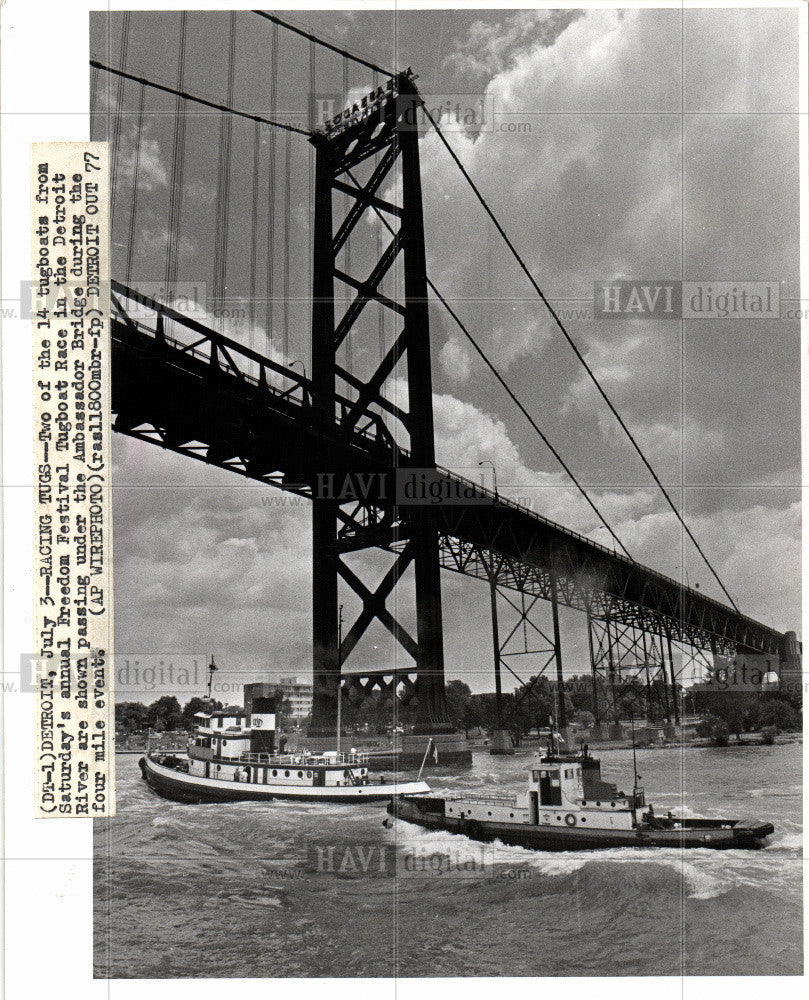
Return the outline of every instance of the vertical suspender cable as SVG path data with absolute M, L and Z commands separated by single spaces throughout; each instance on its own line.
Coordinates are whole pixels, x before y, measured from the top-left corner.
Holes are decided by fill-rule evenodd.
M 739 613 L 738 607 L 694 535 L 632 433 L 575 341 L 567 330 L 560 317 L 539 285 L 528 266 L 508 235 L 425 104 L 421 100 L 421 105 L 427 118 L 433 126 L 440 140 L 469 185 L 478 201 L 494 225 L 509 250 L 568 343 L 593 384 L 620 426 L 694 546 L 735 611 Z
M 141 150 L 141 138 L 143 129 L 145 96 L 146 88 L 141 85 L 140 90 L 135 142 L 133 173 L 133 185 L 129 226 L 129 232 L 127 245 L 126 283 L 129 287 L 132 283 L 131 278 L 134 244 L 136 236 L 136 220 L 138 197 Z
M 122 111 L 124 95 L 124 87 L 125 81 L 123 77 L 119 77 L 115 102 L 115 125 L 112 136 L 111 167 L 111 215 L 114 216 L 117 190 L 117 179 L 119 164 L 121 131 L 122 127 Z M 126 70 L 129 31 L 130 27 L 130 13 L 126 11 L 123 15 L 120 49 L 120 65 L 122 69 Z
M 289 255 L 290 247 L 291 181 L 291 133 L 287 132 L 285 150 L 285 169 L 284 182 L 285 188 L 284 211 L 283 275 L 283 358 L 286 363 L 289 357 L 289 321 L 290 267 Z
M 230 114 L 222 113 L 220 120 L 220 131 L 217 212 L 214 253 L 214 305 L 218 315 L 222 315 L 222 310 L 226 288 L 229 216 L 230 172 L 232 134 L 232 120 Z M 236 12 L 231 12 L 229 16 L 230 27 L 229 38 L 227 81 L 227 103 L 232 106 L 233 100 L 236 27 Z
M 170 195 L 168 237 L 165 277 L 165 301 L 171 301 L 176 289 L 180 236 L 180 223 L 183 185 L 186 119 L 182 98 L 178 96 L 175 103 L 175 115 L 172 162 L 172 181 Z M 181 92 L 184 88 L 187 27 L 187 12 L 181 12 L 177 78 L 177 89 Z
M 268 139 L 268 205 L 267 228 L 267 257 L 266 261 L 267 277 L 266 286 L 267 290 L 266 321 L 267 353 L 272 357 L 274 341 L 273 318 L 275 228 L 275 183 L 276 161 L 276 131 L 270 128 Z M 277 24 L 273 23 L 272 30 L 270 82 L 270 99 L 271 117 L 275 120 L 277 99 L 278 28 Z
M 99 70 L 95 67 L 91 65 L 90 80 L 90 134 L 92 140 L 93 132 L 93 125 L 92 121 L 93 117 L 97 112 L 97 95 Z
M 258 230 L 259 163 L 260 141 L 260 123 L 254 122 L 254 138 L 251 216 L 252 223 L 251 228 L 250 292 L 250 319 L 249 342 L 251 350 L 254 346 L 254 334 L 256 318 L 256 297 Z
M 379 303 L 377 303 L 378 325 L 378 339 L 379 363 L 381 364 L 385 356 L 385 308 Z M 377 220 L 377 246 L 376 259 L 379 260 L 382 255 L 381 228 Z M 377 90 L 379 83 L 378 73 L 374 69 L 373 76 L 373 90 Z M 379 162 L 379 154 L 375 154 L 374 159 L 374 168 L 376 168 Z

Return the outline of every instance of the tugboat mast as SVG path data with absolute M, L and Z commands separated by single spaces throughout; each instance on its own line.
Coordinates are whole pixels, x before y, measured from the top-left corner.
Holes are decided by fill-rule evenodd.
M 213 673 L 218 669 L 215 664 L 213 652 L 208 668 L 207 695 L 207 699 L 209 703 L 212 701 L 212 683 Z
M 341 748 L 341 713 L 342 691 L 341 677 L 342 665 L 342 639 L 343 617 L 343 606 L 341 603 L 339 607 L 338 624 L 338 675 L 337 698 L 337 721 L 336 744 L 336 751 L 339 759 Z

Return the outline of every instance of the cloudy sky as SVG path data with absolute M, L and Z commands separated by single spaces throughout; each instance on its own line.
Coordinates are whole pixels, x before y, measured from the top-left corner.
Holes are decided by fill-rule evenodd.
M 447 131 L 448 137 L 551 300 L 568 317 L 566 325 L 668 488 L 742 611 L 779 629 L 799 628 L 799 329 L 797 321 L 593 319 L 593 282 L 621 278 L 780 282 L 782 305 L 798 293 L 797 13 L 784 10 L 589 10 L 290 14 L 290 20 L 386 66 L 413 67 L 428 104 L 454 94 L 486 99 L 494 114 L 491 129 Z M 114 439 L 115 477 L 116 641 L 119 657 L 146 664 L 213 650 L 234 681 L 309 672 L 310 666 L 311 567 L 310 513 L 305 503 L 119 435 Z M 429 272 L 594 498 L 635 559 L 720 597 L 720 593 L 629 445 L 434 135 L 420 141 Z M 222 321 L 230 336 L 309 366 L 308 329 L 310 153 L 302 136 L 290 140 L 289 223 L 284 222 L 286 136 L 260 135 L 261 191 L 252 204 L 253 126 L 237 122 L 233 129 L 227 296 L 246 306 L 246 318 Z M 434 307 L 431 314 L 438 462 L 479 478 L 481 460 L 495 463 L 500 491 L 603 543 L 606 533 L 446 315 Z M 116 272 L 126 279 L 128 233 L 134 232 L 131 283 L 162 281 L 173 166 L 173 101 L 150 94 L 146 100 L 135 219 L 131 219 L 136 118 L 123 117 L 115 220 Z M 310 85 L 308 44 L 280 31 L 275 108 L 270 101 L 271 25 L 246 12 L 238 16 L 235 106 L 305 120 Z M 208 287 L 212 282 L 219 121 L 215 115 L 187 117 L 178 277 Z M 492 689 L 486 588 L 474 580 L 443 574 L 447 673 L 480 690 Z M 185 89 L 221 101 L 226 93 L 227 15 L 190 15 Z M 175 86 L 178 15 L 137 13 L 131 19 L 126 68 Z M 93 24 L 93 54 L 114 66 L 121 63 L 121 18 L 98 16 Z M 566 673 L 586 670 L 586 636 L 580 616 L 563 615 Z M 389 665 L 399 654 L 388 636 L 376 630 L 358 652 L 354 668 Z M 139 92 L 98 79 L 96 110 L 134 110 Z M 318 52 L 313 90 L 327 94 L 343 90 L 340 59 Z M 347 81 L 352 94 L 371 88 L 370 73 L 352 66 Z M 377 332 L 367 330 L 355 353 L 368 362 Z M 369 553 L 356 564 L 372 575 L 380 557 Z M 258 232 L 257 266 L 251 270 L 253 215 Z M 267 310 L 267 256 L 275 301 Z M 268 239 L 269 191 L 277 208 Z M 106 119 L 98 116 L 94 135 L 102 138 Z M 276 186 L 265 180 L 272 156 Z

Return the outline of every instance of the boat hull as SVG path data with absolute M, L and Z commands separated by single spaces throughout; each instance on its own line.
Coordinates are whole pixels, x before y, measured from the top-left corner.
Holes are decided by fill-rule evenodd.
M 577 851 L 620 847 L 661 848 L 758 849 L 766 846 L 764 838 L 773 832 L 773 824 L 754 821 L 739 821 L 704 819 L 682 819 L 683 826 L 673 829 L 638 829 L 628 830 L 584 828 L 578 826 L 546 827 L 524 823 L 503 823 L 461 819 L 444 815 L 444 799 L 418 797 L 404 798 L 397 796 L 389 803 L 388 812 L 397 818 L 430 829 L 465 835 L 474 840 L 485 842 L 498 841 L 506 845 L 544 851 Z
M 376 802 L 389 800 L 395 795 L 422 794 L 429 791 L 429 786 L 424 782 L 406 782 L 372 785 L 352 785 L 333 787 L 260 785 L 195 776 L 183 771 L 157 763 L 149 757 L 142 757 L 139 762 L 143 778 L 152 789 L 163 797 L 177 802 L 192 803 L 287 800 L 322 802 L 345 802 L 354 803 L 366 801 Z

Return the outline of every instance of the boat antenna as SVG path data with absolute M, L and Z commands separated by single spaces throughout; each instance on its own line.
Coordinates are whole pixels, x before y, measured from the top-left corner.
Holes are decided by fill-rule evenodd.
M 638 786 L 638 778 L 636 754 L 635 728 L 634 725 L 634 711 L 630 708 L 631 733 L 633 757 L 634 790 L 636 793 Z
M 551 720 L 551 740 L 550 742 L 551 756 L 558 756 L 560 751 L 557 741 L 557 703 L 556 692 L 552 701 L 553 709 L 553 714 Z
M 215 664 L 213 652 L 211 654 L 210 663 L 208 669 L 207 695 L 207 699 L 210 703 L 212 699 L 212 683 L 213 673 L 218 669 Z

